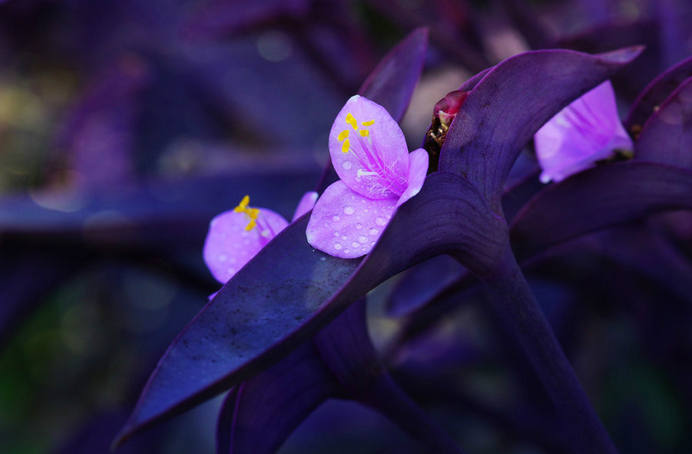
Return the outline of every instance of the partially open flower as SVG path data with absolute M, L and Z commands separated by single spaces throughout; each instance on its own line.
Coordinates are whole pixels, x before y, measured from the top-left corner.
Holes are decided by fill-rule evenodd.
M 233 275 L 256 255 L 264 246 L 288 225 L 287 221 L 279 214 L 269 209 L 249 206 L 250 199 L 247 194 L 233 210 L 221 213 L 212 219 L 205 243 L 203 252 L 204 260 L 212 274 L 221 284 L 226 283 Z M 293 218 L 294 220 L 312 209 L 318 194 L 314 192 L 308 192 L 301 198 Z
M 560 181 L 571 175 L 593 166 L 595 162 L 612 157 L 619 151 L 631 152 L 633 145 L 618 116 L 614 92 L 610 81 L 606 81 L 577 99 L 547 122 L 534 136 L 536 153 L 543 171 L 540 177 L 542 182 Z
M 307 240 L 313 247 L 336 257 L 353 258 L 367 254 L 372 248 L 397 207 L 418 193 L 422 187 L 428 168 L 428 156 L 425 150 L 418 149 L 409 154 L 403 133 L 396 122 L 383 107 L 361 96 L 351 97 L 337 116 L 330 132 L 329 147 L 332 164 L 341 179 L 329 186 L 315 204 L 307 229 Z

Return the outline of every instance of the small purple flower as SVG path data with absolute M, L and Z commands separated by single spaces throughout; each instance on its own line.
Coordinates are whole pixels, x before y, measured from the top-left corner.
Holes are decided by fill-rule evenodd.
M 633 148 L 632 141 L 625 130 L 618 116 L 614 92 L 610 81 L 606 81 L 588 92 L 563 109 L 543 126 L 534 136 L 536 153 L 543 171 L 540 177 L 541 181 L 546 183 L 552 180 L 558 182 L 593 165 L 596 161 L 612 157 L 617 150 L 630 152 Z
M 356 95 L 349 99 L 334 121 L 329 138 L 329 148 L 332 164 L 341 179 L 329 186 L 315 204 L 306 232 L 308 244 L 335 257 L 354 258 L 368 254 L 397 208 L 420 191 L 428 169 L 428 156 L 426 150 L 418 149 L 409 154 L 403 133 L 396 122 L 383 107 L 364 97 Z
M 248 262 L 272 239 L 288 225 L 287 221 L 279 214 L 269 209 L 249 207 L 250 198 L 247 194 L 237 207 L 232 210 L 221 213 L 212 219 L 205 243 L 203 252 L 204 260 L 212 274 L 220 283 L 224 284 L 239 270 Z M 293 216 L 294 220 L 311 210 L 317 198 L 317 192 L 307 192 L 301 199 Z

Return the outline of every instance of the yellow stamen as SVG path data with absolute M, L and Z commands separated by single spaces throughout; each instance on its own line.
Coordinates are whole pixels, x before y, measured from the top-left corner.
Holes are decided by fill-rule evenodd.
M 362 129 L 358 131 L 361 136 L 363 137 L 367 137 L 369 135 L 369 131 L 370 130 Z
M 344 130 L 337 136 L 338 141 L 341 141 L 349 137 L 350 130 Z
M 236 212 L 244 212 L 246 209 L 248 205 L 250 200 L 249 195 L 245 195 L 242 199 L 238 206 L 233 210 Z
M 375 120 L 370 120 L 368 121 L 360 123 L 364 126 L 370 126 L 374 124 Z
M 350 147 L 350 143 L 348 139 L 347 139 L 343 142 L 341 150 L 343 153 L 347 153 L 348 152 Z
M 252 208 L 248 207 L 250 200 L 249 195 L 245 195 L 237 207 L 234 208 L 234 212 L 244 213 L 250 220 L 248 224 L 245 228 L 246 231 L 251 231 L 256 225 L 256 221 L 259 215 L 260 210 L 256 208 Z
M 354 116 L 349 112 L 347 115 L 345 120 L 347 124 L 349 124 L 354 130 L 358 130 L 357 122 Z

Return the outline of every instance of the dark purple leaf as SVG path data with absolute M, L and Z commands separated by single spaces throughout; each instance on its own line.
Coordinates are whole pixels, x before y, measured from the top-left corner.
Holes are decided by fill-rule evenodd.
M 311 341 L 303 344 L 275 365 L 232 389 L 223 404 L 217 425 L 217 454 L 241 453 L 270 454 L 275 452 L 295 429 L 308 415 L 328 398 L 336 396 L 339 390 L 338 383 L 322 361 L 317 350 Z
M 575 175 L 557 184 L 549 186 L 533 198 L 517 215 L 511 226 L 512 243 L 518 258 L 523 259 L 534 256 L 555 245 L 581 235 L 617 224 L 637 219 L 662 210 L 692 208 L 692 171 L 658 164 L 631 161 L 600 166 Z
M 661 49 L 659 37 L 659 25 L 650 19 L 629 23 L 607 22 L 590 28 L 575 35 L 564 37 L 557 42 L 559 47 L 595 54 L 633 45 L 641 45 L 646 46 L 640 57 L 629 66 L 627 71 L 623 71 L 617 74 L 612 78 L 615 86 L 619 92 L 627 95 L 630 99 L 635 97 L 651 79 L 657 75 L 662 65 Z
M 653 80 L 639 95 L 631 108 L 627 118 L 624 123 L 628 131 L 633 134 L 638 135 L 646 121 L 655 111 L 684 80 L 692 76 L 692 57 L 691 57 L 668 69 Z
M 529 52 L 508 59 L 494 67 L 474 88 L 453 122 L 441 151 L 440 170 L 466 176 L 470 182 L 477 186 L 495 209 L 499 209 L 502 187 L 519 152 L 541 126 L 569 102 L 609 77 L 620 68 L 636 58 L 641 51 L 641 47 L 632 47 L 604 54 L 591 55 L 565 50 L 548 50 Z
M 414 89 L 420 77 L 428 45 L 428 30 L 420 27 L 411 33 L 384 57 L 364 82 L 358 91 L 358 93 L 376 102 L 386 108 L 392 117 L 398 121 L 402 118 L 408 107 Z
M 689 278 L 692 274 L 692 263 L 662 235 L 642 225 L 635 225 L 612 229 L 598 233 L 579 242 L 575 247 L 584 248 L 590 248 L 600 255 L 608 258 L 626 268 L 632 269 L 660 284 L 664 288 L 685 301 L 692 303 L 692 282 Z
M 387 303 L 387 311 L 389 315 L 399 317 L 407 314 L 436 297 L 452 284 L 458 281 L 461 276 L 467 273 L 463 267 L 453 258 L 442 254 L 419 264 L 406 271 L 391 293 Z
M 0 199 L 0 233 L 6 240 L 15 239 L 33 240 L 38 239 L 64 240 L 79 244 L 139 246 L 169 248 L 171 244 L 201 248 L 211 218 L 220 212 L 230 209 L 247 193 L 258 206 L 272 206 L 289 219 L 296 202 L 318 175 L 317 169 L 306 169 L 292 175 L 286 172 L 248 174 L 167 182 L 153 182 L 142 186 L 96 191 L 33 192 L 30 196 L 10 196 Z
M 692 170 L 692 76 L 683 82 L 666 100 L 654 114 L 645 123 L 638 140 L 635 143 L 635 159 L 639 160 L 671 165 Z
M 338 259 L 312 249 L 306 242 L 305 231 L 309 214 L 302 217 L 283 231 L 221 289 L 217 295 L 188 325 L 173 342 L 150 377 L 130 420 L 119 437 L 118 442 L 145 426 L 165 416 L 171 416 L 237 384 L 277 361 L 383 280 L 424 259 L 452 250 L 476 273 L 484 274 L 500 254 L 505 228 L 504 220 L 492 214 L 473 187 L 459 176 L 437 173 L 429 176 L 422 192 L 400 207 L 372 251 L 363 261 Z

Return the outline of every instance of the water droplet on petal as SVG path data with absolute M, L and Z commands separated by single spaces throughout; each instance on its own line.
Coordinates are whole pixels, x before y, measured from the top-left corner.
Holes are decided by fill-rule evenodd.
M 346 170 L 347 170 L 351 169 L 352 165 L 353 164 L 349 161 L 344 161 L 342 164 L 342 168 Z
M 369 234 L 372 235 L 377 235 L 379 232 L 379 230 L 374 228 L 372 228 L 369 230 Z
M 338 221 L 340 220 L 340 217 L 338 216 L 333 216 L 333 221 L 337 222 Z
M 340 233 L 338 231 L 334 231 L 336 232 L 333 232 L 333 234 L 335 237 L 339 237 Z
M 360 244 L 356 242 L 353 242 L 352 245 L 353 248 L 356 249 L 360 247 Z
M 358 223 L 357 225 L 356 223 L 356 229 L 360 230 L 363 227 L 362 224 Z
M 220 256 L 219 254 L 219 259 L 221 262 L 225 262 L 228 258 L 227 255 L 223 254 L 221 254 Z
M 355 212 L 354 208 L 350 206 L 346 206 L 344 209 L 344 213 L 347 215 L 351 215 Z
M 377 217 L 376 220 L 376 224 L 382 226 L 384 226 L 386 223 L 385 219 L 381 218 L 382 217 Z
M 358 239 L 359 242 L 361 243 L 365 243 L 369 240 L 364 236 L 360 236 Z
M 335 243 L 334 246 L 334 247 L 336 250 L 340 250 L 342 247 L 343 246 L 339 243 Z

